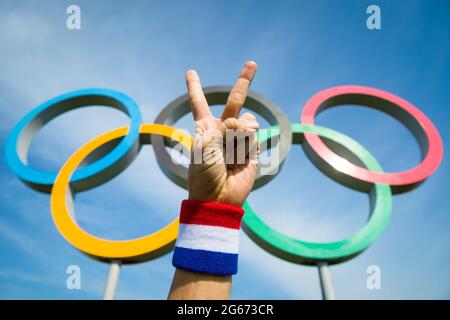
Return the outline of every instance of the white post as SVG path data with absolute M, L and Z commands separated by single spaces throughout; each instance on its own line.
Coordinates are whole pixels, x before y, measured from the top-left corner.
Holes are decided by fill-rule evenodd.
M 111 261 L 110 267 L 105 285 L 103 300 L 114 300 L 116 290 L 118 281 L 119 279 L 121 263 L 120 261 Z
M 318 268 L 321 287 L 323 300 L 335 300 L 335 296 L 332 283 L 331 274 L 328 264 L 325 262 L 318 262 L 317 264 Z

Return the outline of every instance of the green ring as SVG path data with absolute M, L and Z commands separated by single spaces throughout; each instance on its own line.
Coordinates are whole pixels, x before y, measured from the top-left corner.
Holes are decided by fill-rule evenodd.
M 349 260 L 369 247 L 383 231 L 389 221 L 392 205 L 392 195 L 390 186 L 376 183 L 368 193 L 372 210 L 368 222 L 355 234 L 348 238 L 337 242 L 319 243 L 302 241 L 283 234 L 267 225 L 255 212 L 246 200 L 243 206 L 245 213 L 243 220 L 243 228 L 247 235 L 261 247 L 267 251 L 285 260 L 301 264 L 314 265 L 321 261 L 334 264 Z M 346 149 L 359 159 L 366 168 L 380 172 L 383 172 L 382 168 L 371 154 L 357 142 L 343 134 L 328 128 L 301 124 L 291 124 L 294 143 L 303 143 L 303 133 L 314 133 Z M 260 143 L 272 138 L 276 138 L 279 133 L 277 126 L 273 126 L 258 136 Z M 332 178 L 334 177 L 319 167 L 325 173 Z

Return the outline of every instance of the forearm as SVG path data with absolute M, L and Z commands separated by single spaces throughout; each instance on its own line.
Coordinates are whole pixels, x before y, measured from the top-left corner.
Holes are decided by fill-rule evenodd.
M 226 300 L 230 298 L 231 284 L 232 276 L 226 276 L 212 275 L 187 271 L 179 269 L 177 269 L 174 276 L 168 299 L 171 300 L 197 299 L 220 300 Z

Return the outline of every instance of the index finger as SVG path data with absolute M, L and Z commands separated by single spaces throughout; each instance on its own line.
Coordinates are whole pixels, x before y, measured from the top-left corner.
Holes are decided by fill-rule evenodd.
M 197 121 L 207 117 L 211 117 L 212 115 L 208 105 L 207 101 L 203 92 L 199 76 L 195 70 L 190 70 L 186 72 L 186 82 L 188 93 L 189 100 L 193 114 L 194 120 Z
M 230 93 L 224 110 L 220 119 L 224 120 L 231 117 L 237 118 L 242 107 L 245 101 L 250 84 L 256 72 L 257 66 L 254 61 L 247 61 L 241 70 L 239 78 Z

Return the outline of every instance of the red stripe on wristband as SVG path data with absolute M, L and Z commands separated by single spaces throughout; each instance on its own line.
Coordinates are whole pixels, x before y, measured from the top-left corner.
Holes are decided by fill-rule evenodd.
M 194 200 L 182 200 L 180 217 L 179 221 L 183 224 L 192 224 L 201 225 L 216 226 L 234 229 L 240 229 L 241 221 L 245 211 L 240 207 L 226 203 L 214 202 L 206 202 Z

